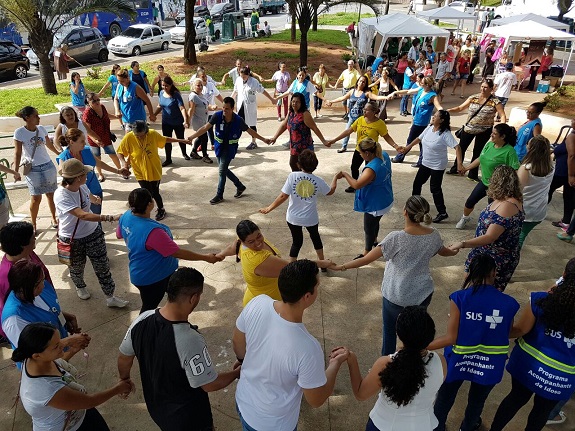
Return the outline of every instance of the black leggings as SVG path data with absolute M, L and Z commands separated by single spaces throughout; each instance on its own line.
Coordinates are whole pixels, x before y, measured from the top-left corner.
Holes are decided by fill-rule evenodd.
M 364 212 L 364 222 L 365 244 L 365 250 L 370 251 L 373 247 L 373 245 L 377 239 L 380 227 L 379 223 L 382 216 L 374 216 Z
M 414 180 L 412 188 L 412 195 L 421 195 L 423 185 L 431 178 L 430 184 L 430 188 L 436 208 L 439 214 L 446 214 L 446 207 L 444 202 L 444 198 L 442 190 L 442 182 L 445 170 L 433 170 L 422 165 L 419 168 Z
M 203 157 L 208 157 L 207 149 L 208 139 L 208 135 L 209 134 L 205 133 L 200 136 L 198 136 L 194 142 L 193 148 L 193 152 L 197 153 L 198 148 L 201 146 L 201 149 Z
M 350 169 L 351 169 L 351 177 L 357 180 L 359 177 L 359 169 L 364 161 L 364 160 L 359 152 L 360 151 L 354 150 Z
M 154 283 L 148 285 L 144 285 L 136 286 L 140 292 L 140 294 L 142 301 L 142 305 L 140 310 L 140 314 L 146 311 L 155 309 L 159 304 L 163 298 L 166 291 L 171 274 L 169 276 L 161 280 Z
M 492 132 L 492 128 L 489 129 L 481 133 L 475 135 L 467 133 L 463 130 L 462 132 L 459 144 L 459 146 L 461 149 L 463 160 L 465 157 L 465 153 L 467 149 L 475 139 L 472 156 L 472 162 L 479 157 L 485 145 L 488 141 L 490 137 Z M 469 171 L 468 176 L 469 178 L 478 179 L 478 172 L 479 168 L 474 168 Z M 457 161 L 454 161 L 452 172 L 457 172 Z
M 292 236 L 292 244 L 289 255 L 293 258 L 297 258 L 300 250 L 303 244 L 303 227 L 291 224 L 292 223 L 287 222 L 289 228 Z M 322 250 L 323 246 L 319 232 L 318 228 L 318 224 L 312 226 L 306 227 L 311 239 L 315 250 Z
M 151 194 L 156 203 L 158 209 L 164 209 L 163 200 L 159 191 L 160 184 L 160 180 L 156 181 L 150 181 L 138 180 L 140 187 L 147 189 Z
M 511 421 L 516 414 L 530 399 L 534 393 L 522 384 L 519 380 L 512 378 L 512 387 L 511 391 L 500 404 L 495 416 L 491 427 L 491 431 L 501 431 Z M 534 403 L 533 407 L 528 417 L 525 431 L 538 431 L 542 430 L 546 423 L 549 415 L 558 401 L 545 398 L 539 395 L 535 394 Z
M 484 198 L 487 194 L 487 188 L 482 181 L 478 182 L 466 201 L 465 206 L 466 208 L 473 209 L 478 202 Z
M 297 155 L 290 155 L 289 164 L 292 172 L 296 172 L 301 171 L 301 168 L 299 166 L 298 161 L 299 155 L 295 154 Z
M 563 216 L 561 221 L 566 224 L 570 223 L 573 213 L 575 210 L 575 188 L 571 187 L 568 181 L 568 177 L 558 176 L 554 176 L 551 183 L 549 191 L 548 199 L 548 203 L 551 202 L 554 193 L 558 188 L 563 187 Z
M 175 132 L 177 139 L 184 139 L 184 135 L 185 129 L 183 125 L 171 125 L 162 123 L 162 132 L 163 136 L 172 137 L 173 132 Z M 166 160 L 171 160 L 172 148 L 172 143 L 166 143 L 164 149 L 165 150 Z M 179 145 L 183 156 L 186 157 L 186 144 L 180 143 Z
M 86 410 L 86 413 L 82 422 L 80 426 L 76 431 L 109 431 L 109 427 L 108 427 L 106 422 L 96 408 L 91 408 Z
M 314 95 L 314 110 L 316 111 L 320 111 L 322 108 L 323 99 L 319 98 L 319 97 Z

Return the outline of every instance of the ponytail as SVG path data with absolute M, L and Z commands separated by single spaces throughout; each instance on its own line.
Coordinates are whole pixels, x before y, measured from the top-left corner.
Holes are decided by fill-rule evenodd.
M 382 159 L 383 159 L 383 152 L 380 144 L 372 139 L 373 138 L 365 138 L 359 143 L 359 147 L 362 151 L 371 153 L 375 154 L 375 157 Z
M 43 352 L 49 344 L 57 329 L 52 325 L 48 323 L 30 323 L 22 331 L 18 339 L 18 347 L 13 352 L 11 358 L 14 362 L 22 362 L 27 359 L 31 358 L 34 354 Z

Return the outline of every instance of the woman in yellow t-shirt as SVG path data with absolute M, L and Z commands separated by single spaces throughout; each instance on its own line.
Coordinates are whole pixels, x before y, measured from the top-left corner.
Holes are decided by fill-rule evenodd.
M 364 160 L 361 156 L 359 150 L 359 143 L 364 139 L 369 137 L 377 143 L 380 136 L 384 138 L 387 143 L 397 151 L 404 148 L 396 144 L 392 137 L 389 135 L 387 127 L 384 121 L 378 118 L 379 107 L 376 101 L 369 101 L 366 105 L 363 110 L 364 115 L 355 120 L 349 128 L 333 139 L 326 142 L 330 146 L 339 140 L 356 132 L 356 145 L 351 164 L 351 174 L 354 179 L 359 179 L 359 169 Z M 344 190 L 349 193 L 354 193 L 355 190 L 351 186 Z
M 227 256 L 236 255 L 236 261 L 241 262 L 243 276 L 247 286 L 243 299 L 243 306 L 247 305 L 250 300 L 259 295 L 265 294 L 276 300 L 282 301 L 278 286 L 279 273 L 290 261 L 282 259 L 276 247 L 265 239 L 258 226 L 250 220 L 242 220 L 235 229 L 239 239 L 235 241 L 217 255 L 223 259 Z M 331 260 L 317 260 L 318 267 L 328 267 L 332 265 Z

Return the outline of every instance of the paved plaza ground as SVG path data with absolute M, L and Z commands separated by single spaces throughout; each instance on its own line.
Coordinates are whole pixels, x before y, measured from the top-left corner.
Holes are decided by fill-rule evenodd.
M 197 160 L 183 161 L 177 146 L 174 150 L 174 164 L 165 169 L 161 189 L 168 215 L 164 222 L 171 228 L 177 243 L 197 252 L 216 252 L 235 239 L 235 225 L 248 217 L 260 226 L 264 235 L 287 257 L 291 239 L 285 221 L 286 204 L 267 215 L 258 214 L 258 209 L 268 205 L 278 194 L 289 172 L 289 153 L 279 144 L 287 140 L 286 133 L 274 147 L 264 145 L 252 152 L 243 149 L 231 165 L 248 189 L 239 201 L 232 197 L 235 191 L 229 181 L 223 204 L 211 206 L 208 201 L 214 196 L 217 179 L 217 164 L 207 165 Z M 80 380 L 91 393 L 111 387 L 118 379 L 116 363 L 118 348 L 128 326 L 137 315 L 141 304 L 138 292 L 129 282 L 127 253 L 123 240 L 116 240 L 115 225 L 104 224 L 112 271 L 117 286 L 116 295 L 131 301 L 127 309 L 108 309 L 91 267 L 87 264 L 86 279 L 93 298 L 83 302 L 77 297 L 66 268 L 56 260 L 55 230 L 50 230 L 47 205 L 43 202 L 36 251 L 51 271 L 63 310 L 76 314 L 80 325 L 93 338 L 85 357 L 79 354 L 71 361 L 86 375 Z M 305 315 L 305 325 L 328 353 L 334 346 L 344 345 L 356 351 L 364 374 L 377 358 L 381 347 L 382 327 L 380 286 L 385 265 L 379 261 L 366 268 L 322 274 L 318 300 Z M 199 306 L 189 320 L 200 327 L 218 371 L 229 370 L 235 359 L 230 339 L 236 319 L 240 312 L 244 286 L 240 264 L 230 258 L 219 264 L 193 263 L 205 276 L 205 288 Z M 548 289 L 561 274 L 567 260 L 575 255 L 573 245 L 559 241 L 550 222 L 559 219 L 562 211 L 562 196 L 558 191 L 549 207 L 547 219 L 530 234 L 523 249 L 521 261 L 506 292 L 526 306 L 530 292 Z M 335 195 L 319 199 L 320 229 L 327 257 L 342 264 L 363 250 L 362 216 L 353 211 L 353 195 L 343 192 L 347 184 L 341 179 Z M 354 431 L 363 429 L 375 399 L 358 403 L 351 393 L 347 368 L 344 364 L 338 377 L 334 393 L 320 409 L 312 409 L 303 400 L 299 431 Z M 468 249 L 453 257 L 435 257 L 431 263 L 436 292 L 429 309 L 436 323 L 438 336 L 446 332 L 449 294 L 460 287 L 463 276 L 463 265 Z M 137 366 L 132 370 L 138 391 L 126 401 L 115 398 L 98 408 L 113 430 L 140 431 L 157 429 L 146 411 Z M 11 350 L 3 347 L 0 352 L 0 379 L 3 387 L 0 402 L 0 430 L 30 430 L 30 418 L 17 400 L 19 374 L 10 360 Z M 436 226 L 446 244 L 473 237 L 474 229 L 456 230 L 455 225 L 461 215 L 463 203 L 475 184 L 464 178 L 445 175 L 443 187 L 450 219 Z M 410 165 L 418 157 L 416 151 L 407 157 L 408 163 L 393 166 L 394 209 L 381 220 L 380 238 L 403 227 L 402 205 L 410 194 L 415 171 Z M 241 429 L 234 405 L 235 382 L 226 389 L 210 395 L 216 428 L 221 431 L 236 431 Z M 127 181 L 109 174 L 104 184 L 104 214 L 126 211 L 127 194 L 138 185 L 133 178 Z M 329 181 L 338 170 L 349 170 L 352 152 L 337 154 L 337 145 L 329 149 L 318 143 L 316 149 L 320 163 L 316 173 Z M 317 123 L 326 137 L 335 137 L 345 126 L 339 108 L 327 109 Z M 405 143 L 411 119 L 398 116 L 398 100 L 391 102 L 389 129 L 397 143 Z M 509 374 L 505 374 L 503 382 L 494 389 L 486 403 L 482 421 L 489 426 L 498 405 L 510 388 Z M 268 105 L 260 111 L 259 132 L 270 137 L 277 129 L 275 109 Z M 451 431 L 457 430 L 466 404 L 465 399 L 468 385 L 464 385 L 448 424 Z M 538 93 L 513 93 L 508 107 L 527 105 L 542 98 Z M 563 431 L 575 429 L 575 402 L 566 405 L 567 423 L 545 429 Z M 11 192 L 18 213 L 27 213 L 27 190 Z M 516 431 L 523 430 L 528 411 L 526 407 L 506 429 Z M 316 258 L 310 240 L 306 237 L 300 258 Z M 447 96 L 443 102 L 445 108 L 460 104 L 460 98 Z M 466 114 L 453 117 L 453 131 L 465 121 Z M 422 194 L 432 202 L 428 184 Z M 244 148 L 250 139 L 243 137 L 240 147 Z M 477 221 L 480 207 L 472 214 Z

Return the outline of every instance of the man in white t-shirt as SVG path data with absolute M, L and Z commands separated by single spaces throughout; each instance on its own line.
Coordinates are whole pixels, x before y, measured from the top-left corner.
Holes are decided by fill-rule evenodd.
M 225 85 L 227 79 L 229 76 L 232 80 L 232 84 L 236 84 L 235 83 L 237 79 L 240 75 L 240 70 L 242 67 L 242 63 L 241 59 L 237 59 L 235 63 L 235 67 L 229 70 L 228 72 L 224 74 L 221 81 L 218 85 Z M 255 77 L 256 78 L 260 81 L 264 80 L 261 76 L 254 72 L 253 72 L 250 67 L 251 76 Z
M 314 262 L 305 259 L 292 262 L 281 270 L 278 281 L 282 301 L 275 301 L 267 295 L 260 295 L 250 301 L 237 319 L 233 337 L 233 348 L 242 365 L 241 376 L 236 389 L 236 402 L 241 421 L 244 429 L 292 431 L 297 427 L 302 394 L 313 408 L 320 407 L 332 393 L 340 366 L 347 358 L 348 352 L 343 348 L 334 350 L 330 356 L 329 365 L 324 372 L 324 356 L 320 344 L 307 330 L 302 322 L 304 311 L 316 301 L 319 286 L 318 267 Z
M 494 95 L 498 98 L 504 108 L 508 100 L 513 86 L 517 84 L 517 77 L 513 71 L 514 66 L 512 62 L 508 62 L 505 67 L 505 72 L 499 74 L 495 76 L 494 83 L 495 91 Z

